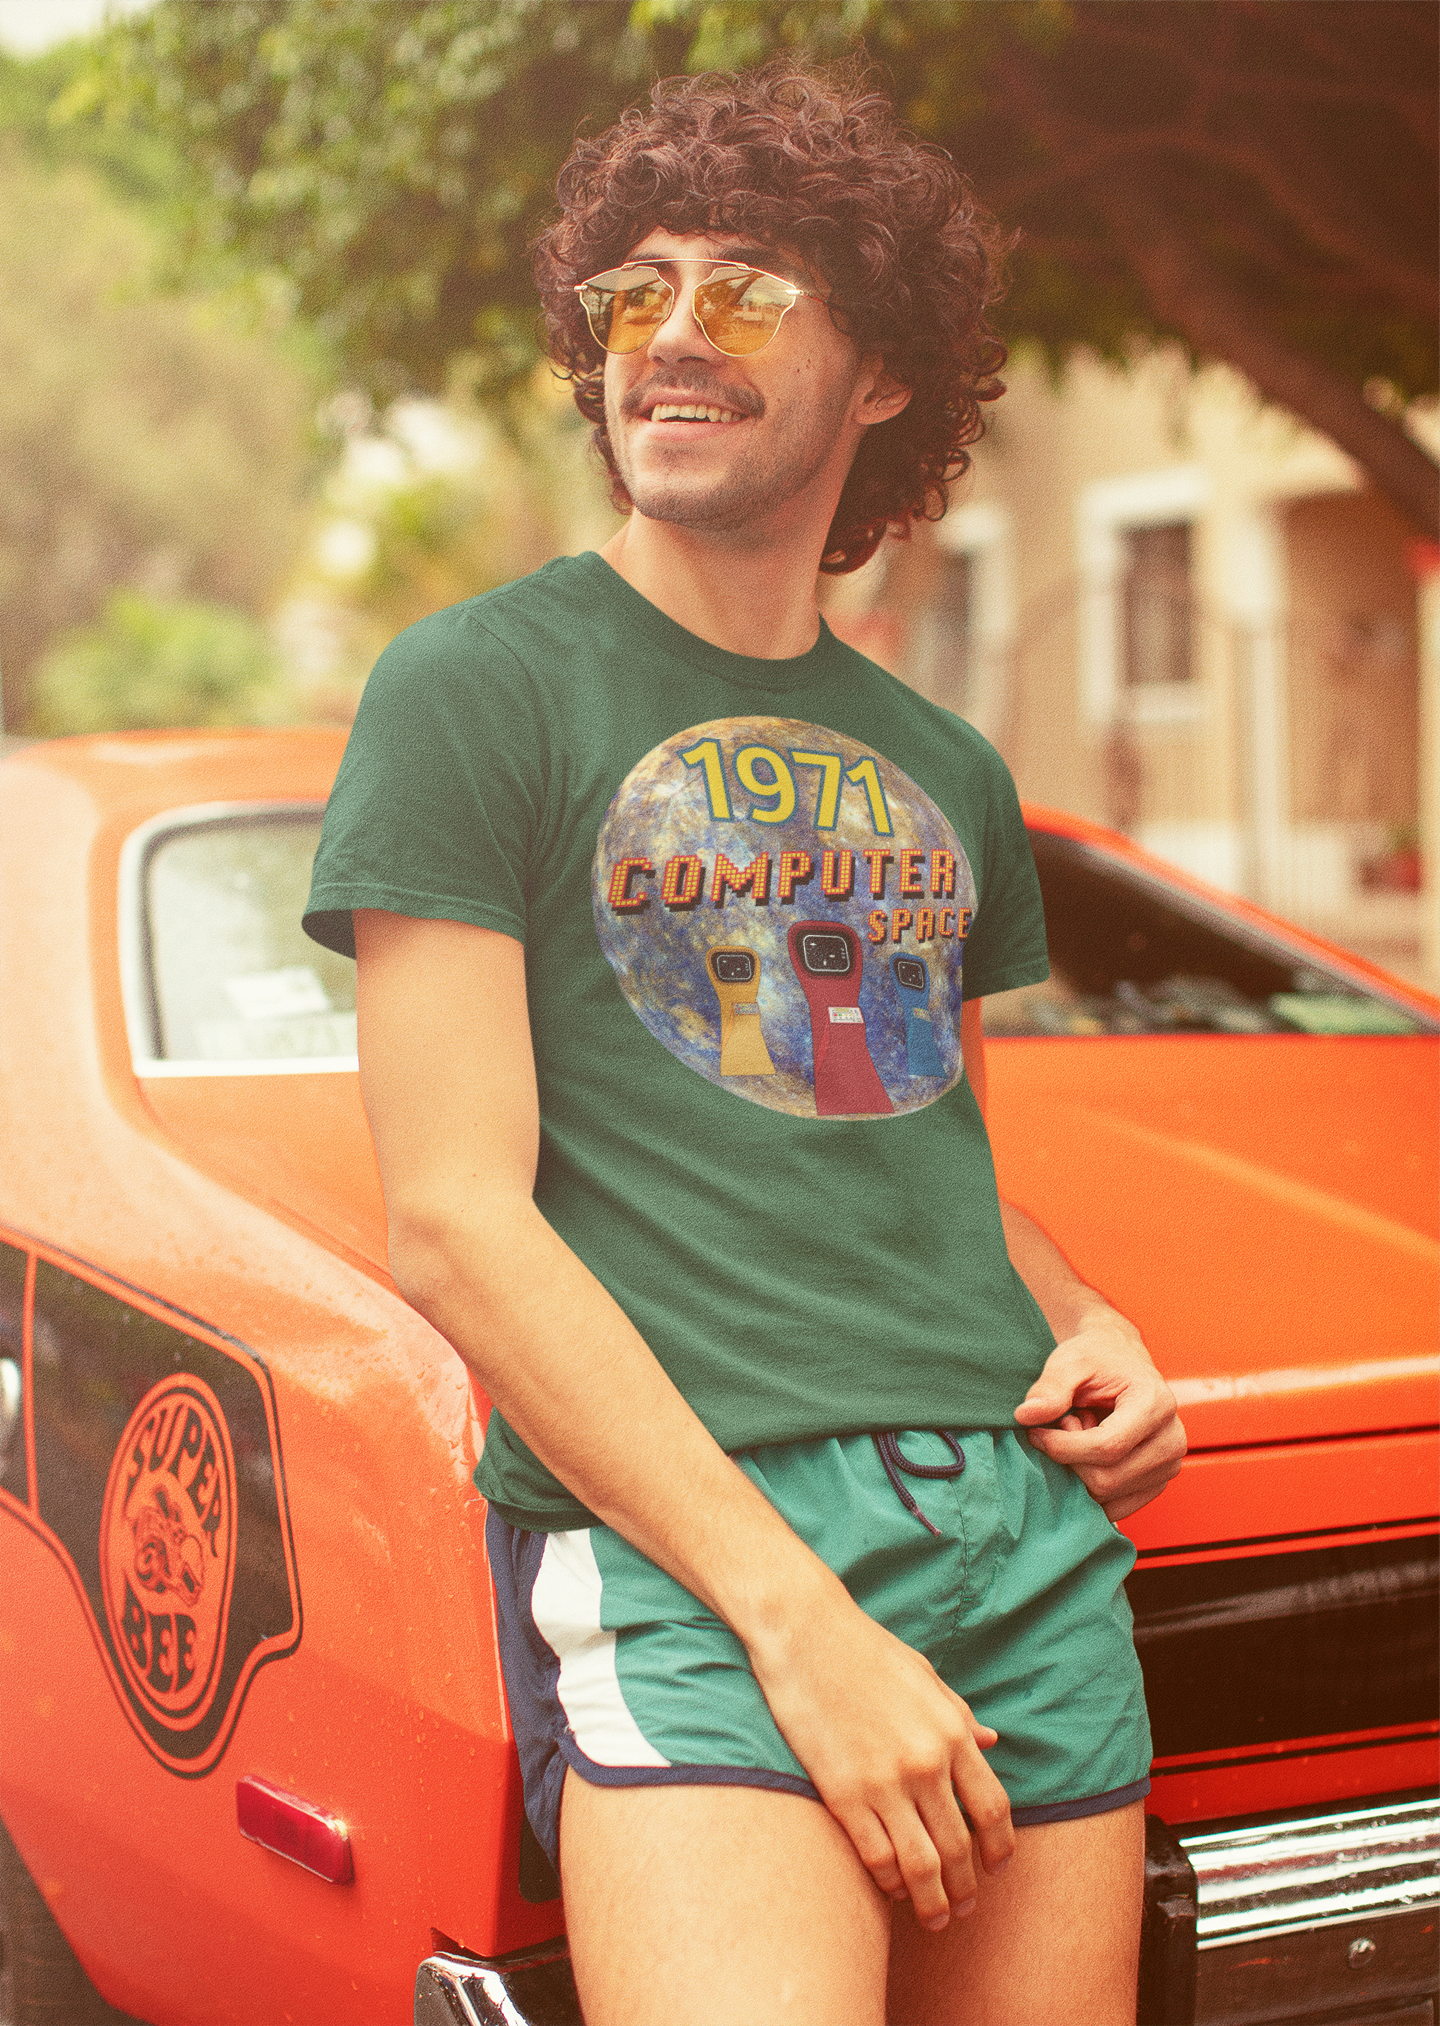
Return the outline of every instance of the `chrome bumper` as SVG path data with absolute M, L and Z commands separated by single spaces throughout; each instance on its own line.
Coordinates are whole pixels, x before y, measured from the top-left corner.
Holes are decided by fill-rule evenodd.
M 417 1972 L 414 1996 L 414 2026 L 584 2026 L 564 1941 L 563 1937 L 537 1948 L 490 1960 L 440 1952 L 422 1961 Z
M 1178 1837 L 1195 1876 L 1196 2020 L 1203 2026 L 1241 2026 L 1317 2014 L 1341 2021 L 1385 2004 L 1397 2009 L 1422 2005 L 1437 1987 L 1437 1916 L 1440 1912 L 1440 1802 L 1428 1799 Z
M 1141 2026 L 1279 2026 L 1279 2022 L 1322 2020 L 1326 2026 L 1430 2026 L 1440 1920 L 1440 1801 L 1422 1800 L 1177 1837 L 1151 1818 L 1147 1860 L 1146 1923 L 1141 1979 Z M 539 1948 L 492 1960 L 437 1953 L 420 1964 L 415 1985 L 414 2026 L 581 2026 L 581 2015 L 563 1938 Z

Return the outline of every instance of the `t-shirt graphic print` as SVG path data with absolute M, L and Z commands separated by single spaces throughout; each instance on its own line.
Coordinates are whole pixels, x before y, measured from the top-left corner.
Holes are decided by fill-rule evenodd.
M 832 729 L 795 719 L 750 715 L 692 725 L 651 750 L 625 777 L 602 822 L 593 863 L 592 898 L 597 937 L 627 1002 L 650 1033 L 676 1058 L 721 1088 L 771 1109 L 803 1117 L 877 1117 L 914 1111 L 942 1097 L 964 1073 L 959 1031 L 965 942 L 976 913 L 976 883 L 958 835 L 933 801 L 883 755 Z

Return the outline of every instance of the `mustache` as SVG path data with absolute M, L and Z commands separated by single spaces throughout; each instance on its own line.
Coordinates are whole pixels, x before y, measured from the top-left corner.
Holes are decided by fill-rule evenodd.
M 764 412 L 764 400 L 755 390 L 719 381 L 699 370 L 658 372 L 647 381 L 628 391 L 621 401 L 621 412 L 628 418 L 636 418 L 660 401 L 725 407 L 753 418 Z

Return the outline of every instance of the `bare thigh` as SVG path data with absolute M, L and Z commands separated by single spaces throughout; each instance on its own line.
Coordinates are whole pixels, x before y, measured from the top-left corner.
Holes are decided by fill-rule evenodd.
M 1094 1816 L 1016 1831 L 1016 1853 L 1001 1879 L 980 1875 L 976 1912 L 934 1936 L 917 1927 L 907 1906 L 897 1907 L 893 1924 L 887 2016 L 891 2026 L 1133 2026 L 1143 1883 L 1143 1805 Z
M 561 1816 L 561 1868 L 570 1950 L 587 2026 L 833 2026 L 883 2026 L 890 1905 L 873 1885 L 844 1832 L 823 1806 L 805 1796 L 745 1786 L 596 1787 L 568 1772 Z

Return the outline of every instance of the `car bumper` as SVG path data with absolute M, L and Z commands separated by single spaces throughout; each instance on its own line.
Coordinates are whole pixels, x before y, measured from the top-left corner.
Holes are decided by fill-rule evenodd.
M 1440 1923 L 1440 1802 L 1428 1798 L 1177 1836 L 1155 1817 L 1147 1820 L 1146 1898 L 1139 2015 L 1141 2026 L 1280 2026 L 1280 2022 L 1320 2022 L 1327 2026 L 1435 2026 L 1437 1927 Z M 437 1953 L 420 1964 L 415 1987 L 414 2026 L 580 2026 L 581 2017 L 563 1939 L 496 1960 Z
M 583 2026 L 565 1942 L 562 1937 L 550 1943 L 500 1958 L 488 1959 L 441 1952 L 424 1959 L 417 1971 L 414 1996 L 414 2026 Z
M 1147 1887 L 1140 2012 L 1141 2026 L 1272 2026 L 1272 2022 L 1325 2021 L 1326 2025 L 1431 2026 L 1437 1981 L 1437 1917 L 1440 1913 L 1440 1803 L 1426 1798 L 1178 1835 L 1151 1817 L 1147 1825 Z

